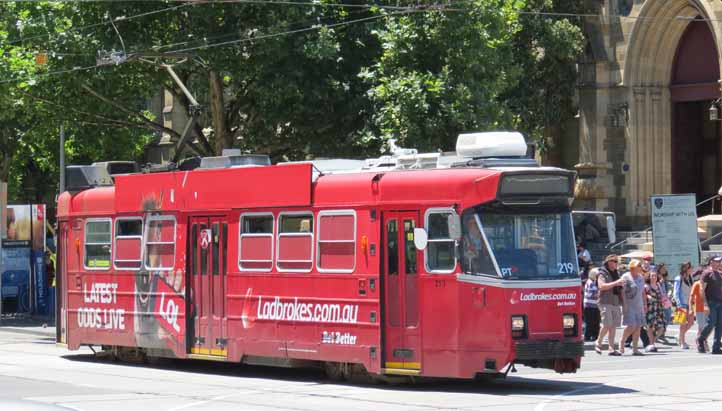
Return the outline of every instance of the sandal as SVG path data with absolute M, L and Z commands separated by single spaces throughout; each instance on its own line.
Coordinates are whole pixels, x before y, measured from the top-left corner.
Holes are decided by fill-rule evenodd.
M 607 354 L 610 356 L 620 356 L 623 354 L 616 350 L 612 351 L 611 351 Z
M 637 350 L 633 351 L 632 355 L 635 356 L 643 356 L 645 355 L 641 352 Z
M 600 355 L 602 354 L 602 347 L 600 345 L 596 344 L 595 343 L 594 350 L 595 352 Z

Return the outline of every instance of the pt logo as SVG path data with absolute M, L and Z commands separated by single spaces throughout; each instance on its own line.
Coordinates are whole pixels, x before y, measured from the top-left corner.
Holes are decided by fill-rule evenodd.
M 654 204 L 657 209 L 661 209 L 664 203 L 662 198 L 657 198 L 655 199 L 654 200 Z
M 211 240 L 211 230 L 209 229 L 204 229 L 200 231 L 200 244 L 201 248 L 205 250 L 209 247 Z

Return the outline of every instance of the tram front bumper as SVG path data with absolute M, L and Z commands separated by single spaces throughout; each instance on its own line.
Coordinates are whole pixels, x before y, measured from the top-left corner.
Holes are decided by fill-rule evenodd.
M 515 343 L 515 362 L 521 364 L 533 367 L 553 369 L 558 372 L 562 373 L 569 372 L 575 372 L 579 366 L 581 357 L 584 356 L 584 341 L 520 341 Z

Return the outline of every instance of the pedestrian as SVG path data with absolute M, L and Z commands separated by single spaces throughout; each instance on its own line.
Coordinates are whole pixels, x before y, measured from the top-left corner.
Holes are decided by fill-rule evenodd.
M 690 291 L 689 301 L 688 304 L 692 313 L 694 313 L 694 319 L 697 323 L 698 330 L 697 335 L 701 335 L 707 323 L 707 318 L 709 310 L 702 298 L 702 284 L 700 280 L 704 269 L 704 266 L 695 270 L 692 275 L 693 285 Z M 706 339 L 703 342 L 703 347 L 705 351 L 710 351 Z
M 619 356 L 622 354 L 615 347 L 615 336 L 616 328 L 621 326 L 621 293 L 623 282 L 620 278 L 617 268 L 619 260 L 617 255 L 611 254 L 605 258 L 603 267 L 599 268 L 599 273 L 597 282 L 600 294 L 599 299 L 599 306 L 601 322 L 601 327 L 599 335 L 595 343 L 595 350 L 598 354 L 602 354 L 602 344 L 604 337 L 608 335 L 608 355 L 613 356 Z
M 720 266 L 722 261 L 722 257 L 714 257 L 710 264 L 710 268 L 703 273 L 700 280 L 702 289 L 701 298 L 707 305 L 709 312 L 706 325 L 701 334 L 697 339 L 698 351 L 702 353 L 706 352 L 704 342 L 714 329 L 714 338 L 712 348 L 712 354 L 722 354 L 722 273 L 720 273 Z
M 664 315 L 662 299 L 663 292 L 659 282 L 659 277 L 657 271 L 651 271 L 646 274 L 645 279 L 646 284 L 644 287 L 647 303 L 646 318 L 646 327 L 649 343 L 645 349 L 648 352 L 658 352 L 655 344 L 657 340 L 662 334 L 665 328 Z
M 657 274 L 658 283 L 661 291 L 661 300 L 663 309 L 664 327 L 661 334 L 658 338 L 661 342 L 668 343 L 666 336 L 666 330 L 668 325 L 672 323 L 672 301 L 671 297 L 672 287 L 670 287 L 669 274 L 665 263 L 661 263 L 656 266 L 655 270 Z
M 646 310 L 646 303 L 644 297 L 644 279 L 642 273 L 641 262 L 635 259 L 630 262 L 629 267 L 630 271 L 622 275 L 623 289 L 622 295 L 623 305 L 623 324 L 625 326 L 620 343 L 620 353 L 624 354 L 624 342 L 628 336 L 632 336 L 632 343 L 633 355 L 643 355 L 638 349 L 638 345 L 641 328 L 645 321 L 644 314 Z
M 588 278 L 588 274 L 591 268 L 591 255 L 586 248 L 586 244 L 584 241 L 580 241 L 577 246 L 577 251 L 578 261 L 579 267 L 581 271 L 580 276 L 582 280 L 583 287 Z
M 599 268 L 594 268 L 589 273 L 589 277 L 585 285 L 584 292 L 584 308 L 583 315 L 586 327 L 585 330 L 585 341 L 595 341 L 599 335 L 600 322 L 599 299 L 599 290 L 597 280 L 598 280 L 599 272 Z
M 689 303 L 691 291 L 693 285 L 692 272 L 692 264 L 688 261 L 680 265 L 680 275 L 675 279 L 674 288 L 674 300 L 677 306 L 677 310 L 680 314 L 680 327 L 678 341 L 679 347 L 686 350 L 690 348 L 686 341 L 686 333 L 692 326 L 694 322 L 694 318 Z

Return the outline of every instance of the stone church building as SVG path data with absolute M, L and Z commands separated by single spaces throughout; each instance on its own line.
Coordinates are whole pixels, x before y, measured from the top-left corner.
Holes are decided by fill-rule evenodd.
M 649 220 L 650 209 L 649 196 L 653 194 L 682 193 L 695 193 L 699 202 L 716 194 L 722 185 L 722 150 L 720 122 L 711 120 L 711 108 L 720 109 L 720 46 L 722 42 L 722 0 L 604 0 L 597 2 L 599 17 L 587 18 L 586 31 L 588 42 L 579 66 L 579 103 L 578 130 L 572 156 L 579 156 L 575 167 L 579 173 L 576 208 L 616 211 L 621 225 L 645 225 Z M 697 211 L 701 214 L 710 213 L 708 207 Z

